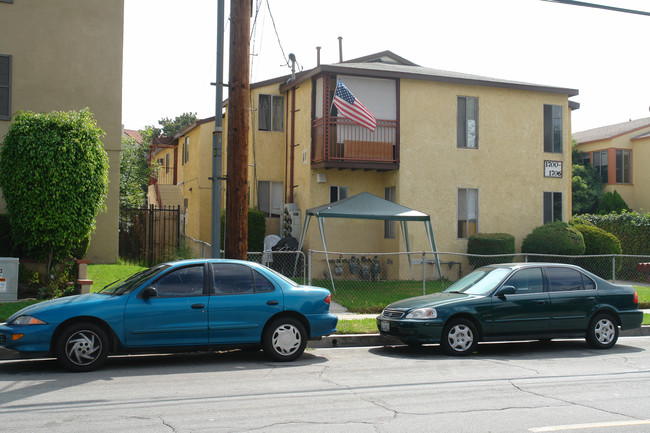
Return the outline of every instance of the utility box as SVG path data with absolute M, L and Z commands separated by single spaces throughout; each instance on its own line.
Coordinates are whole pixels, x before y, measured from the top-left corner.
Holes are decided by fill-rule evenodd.
M 17 301 L 18 278 L 19 266 L 19 258 L 8 258 L 0 257 L 0 301 Z

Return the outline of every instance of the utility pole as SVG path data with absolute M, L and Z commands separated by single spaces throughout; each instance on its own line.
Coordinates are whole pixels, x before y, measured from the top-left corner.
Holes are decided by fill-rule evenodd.
M 213 134 L 212 188 L 211 231 L 212 258 L 221 258 L 221 253 L 220 243 L 221 235 L 221 209 L 222 159 L 223 128 L 222 115 L 223 87 L 223 58 L 224 36 L 224 0 L 218 0 L 217 22 L 217 42 L 216 53 L 217 57 L 216 80 L 215 126 Z
M 250 85 L 249 81 L 250 65 L 249 59 L 250 45 L 249 37 L 250 27 L 251 4 L 250 0 L 232 0 L 230 18 L 230 42 L 228 128 L 226 214 L 226 232 L 225 257 L 245 260 L 247 256 L 248 236 L 248 163 L 249 107 Z

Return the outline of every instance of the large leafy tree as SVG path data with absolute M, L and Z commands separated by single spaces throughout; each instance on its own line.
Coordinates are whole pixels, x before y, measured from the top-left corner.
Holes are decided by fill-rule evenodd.
M 95 227 L 95 216 L 105 208 L 104 202 L 108 189 L 108 158 L 101 141 L 104 134 L 89 111 L 85 109 L 80 111 L 40 113 L 18 112 L 4 139 L 0 157 L 0 183 L 8 210 L 13 239 L 18 247 L 32 257 L 59 260 L 80 251 L 80 246 L 87 245 L 88 239 Z
M 145 143 L 151 143 L 152 140 L 161 136 L 173 137 L 177 133 L 197 120 L 196 113 L 184 113 L 172 119 L 165 117 L 159 120 L 159 126 L 155 126 L 151 125 L 147 126 L 142 130 L 140 132 Z
M 572 154 L 572 214 L 577 215 L 596 212 L 603 193 L 603 185 L 601 181 L 601 177 L 593 166 L 589 164 L 581 164 L 580 157 L 583 153 L 577 150 L 574 143 Z
M 122 137 L 122 150 L 120 156 L 120 196 L 119 203 L 121 208 L 139 208 L 146 205 L 146 196 L 149 178 L 155 174 L 156 167 L 149 164 L 149 145 L 145 142 L 140 142 L 130 137 Z

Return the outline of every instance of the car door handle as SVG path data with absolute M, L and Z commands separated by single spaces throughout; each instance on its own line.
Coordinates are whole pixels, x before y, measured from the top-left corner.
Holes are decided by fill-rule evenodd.
M 539 300 L 536 302 L 538 305 L 542 305 L 546 303 L 547 302 L 543 300 Z
M 278 305 L 279 303 L 279 301 L 275 300 L 271 300 L 266 302 L 267 305 Z
M 204 308 L 204 304 L 194 304 L 190 307 L 193 309 L 202 309 Z
M 595 297 L 589 297 L 585 300 L 588 302 L 593 302 L 595 301 Z

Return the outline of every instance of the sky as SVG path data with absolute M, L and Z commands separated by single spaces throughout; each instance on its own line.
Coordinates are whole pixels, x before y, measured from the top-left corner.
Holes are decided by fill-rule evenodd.
M 424 67 L 580 90 L 571 100 L 580 103 L 580 109 L 572 112 L 572 131 L 576 132 L 650 116 L 650 59 L 647 55 L 649 16 L 567 5 L 539 0 L 411 0 L 398 2 L 383 0 L 254 0 L 251 39 L 251 83 L 290 74 L 287 58 L 291 52 L 297 57 L 298 70 L 316 67 L 316 47 L 321 46 L 321 64 L 336 63 L 339 59 L 339 36 L 342 40 L 343 59 L 348 60 L 387 50 Z M 217 0 L 125 0 L 122 124 L 128 129 L 141 129 L 147 125 L 155 125 L 164 117 L 173 118 L 185 112 L 195 112 L 200 119 L 215 115 L 216 48 L 217 42 Z M 588 0 L 596 3 L 650 12 L 648 0 Z M 224 81 L 228 80 L 228 43 L 230 27 L 226 18 L 225 30 Z M 229 16 L 230 0 L 225 1 L 225 17 Z

